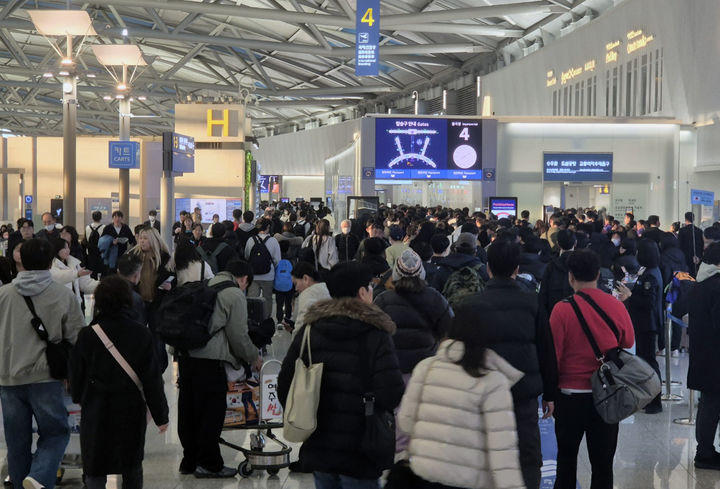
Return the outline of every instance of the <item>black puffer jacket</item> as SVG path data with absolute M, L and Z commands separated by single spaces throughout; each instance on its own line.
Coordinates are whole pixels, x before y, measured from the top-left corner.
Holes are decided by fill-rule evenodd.
M 377 306 L 390 316 L 398 327 L 393 339 L 402 373 L 411 373 L 416 365 L 424 359 L 434 355 L 440 339 L 445 337 L 449 329 L 452 319 L 452 311 L 446 299 L 436 290 L 426 285 L 420 293 L 401 290 L 396 287 L 394 290 L 388 290 L 379 295 L 374 301 Z
M 575 293 L 569 283 L 567 263 L 567 260 L 571 253 L 566 252 L 561 255 L 548 264 L 541 280 L 539 295 L 539 312 L 541 320 L 548 322 L 553 309 L 556 304 Z
M 217 268 L 217 273 L 225 271 L 227 264 L 234 259 L 238 258 L 236 251 L 225 242 L 224 237 L 213 237 L 203 242 L 201 246 L 207 255 L 210 256 L 214 253 L 221 244 L 226 244 L 217 256 L 216 258 Z
M 524 377 L 511 388 L 514 400 L 525 400 L 536 397 L 542 393 L 545 401 L 553 401 L 557 390 L 557 368 L 554 347 L 549 325 L 537 320 L 537 294 L 527 292 L 513 279 L 491 279 L 483 292 L 464 297 L 455 308 L 455 317 L 452 326 L 470 323 L 476 325 L 480 334 L 479 341 L 499 354 L 513 366 L 524 373 Z
M 672 247 L 664 250 L 661 254 L 661 265 L 660 267 L 663 279 L 663 287 L 667 286 L 672 280 L 674 272 L 689 272 L 684 254 L 679 247 Z
M 546 266 L 546 264 L 542 261 L 541 256 L 535 253 L 527 253 L 523 252 L 520 258 L 519 269 L 519 274 L 530 274 L 538 284 L 542 281 Z
M 717 374 L 720 370 L 720 326 L 720 275 L 716 274 L 696 284 L 690 292 L 689 329 L 690 344 L 689 345 L 690 359 L 687 382 L 688 388 L 705 392 L 720 393 L 720 383 L 717 379 Z
M 316 430 L 302 446 L 300 455 L 304 469 L 344 475 L 360 479 L 377 479 L 382 471 L 360 451 L 360 441 L 363 435 L 365 422 L 362 394 L 371 390 L 375 394 L 375 408 L 392 412 L 399 404 L 404 391 L 404 385 L 391 337 L 396 328 L 390 317 L 376 306 L 353 298 L 327 300 L 315 304 L 306 312 L 305 320 L 311 327 L 311 348 L 313 363 L 324 363 Z M 285 406 L 304 332 L 304 326 L 296 335 L 284 360 L 278 379 L 278 393 L 280 402 Z M 372 387 L 363 385 L 361 369 L 367 370 L 372 365 Z
M 476 267 L 484 263 L 474 255 L 458 253 L 452 253 L 438 262 L 438 270 L 434 275 L 432 283 L 429 284 L 441 293 L 447 281 L 452 273 L 465 267 Z M 489 278 L 484 266 L 479 272 L 481 279 L 486 282 Z

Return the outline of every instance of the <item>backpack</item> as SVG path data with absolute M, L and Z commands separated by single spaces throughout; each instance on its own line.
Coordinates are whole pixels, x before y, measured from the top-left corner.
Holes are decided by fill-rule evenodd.
M 196 250 L 202 260 L 208 264 L 215 275 L 219 273 L 219 268 L 217 260 L 218 257 L 223 250 L 229 246 L 225 243 L 220 243 L 214 251 L 209 256 L 205 249 L 201 246 L 197 247 Z
M 451 306 L 455 306 L 462 298 L 468 295 L 483 291 L 485 288 L 485 282 L 480 278 L 479 270 L 483 265 L 477 265 L 473 267 L 466 266 L 452 272 L 448 278 L 442 291 L 442 295 L 447 299 Z
M 89 269 L 95 272 L 100 272 L 102 267 L 103 259 L 98 245 L 100 238 L 99 229 L 101 225 L 94 227 L 90 224 L 91 233 L 86 243 L 87 263 L 88 269 Z
M 286 259 L 281 259 L 278 264 L 275 271 L 274 290 L 281 292 L 288 292 L 292 289 L 293 285 L 291 272 L 293 268 L 292 263 Z
M 306 238 L 306 227 L 304 222 L 302 223 L 297 222 L 293 228 L 293 232 L 296 236 L 301 237 L 304 239 Z
M 162 300 L 157 317 L 156 332 L 163 342 L 180 351 L 187 351 L 204 347 L 212 337 L 209 331 L 209 325 L 214 309 L 217 295 L 220 291 L 230 287 L 238 287 L 233 281 L 224 281 L 212 286 L 208 285 L 208 280 L 189 282 L 168 292 Z M 204 275 L 204 263 L 202 269 Z
M 251 252 L 248 260 L 255 275 L 261 275 L 269 273 L 271 271 L 273 264 L 273 260 L 265 243 L 270 239 L 269 235 L 262 240 L 257 236 L 252 236 L 252 238 L 255 243 L 251 250 Z
M 689 312 L 689 298 L 691 291 L 696 285 L 695 279 L 688 272 L 675 272 L 673 276 L 672 280 L 665 289 L 666 295 L 666 301 L 672 306 L 671 314 L 677 318 L 681 318 Z
M 245 250 L 247 242 L 252 236 L 256 236 L 258 233 L 256 227 L 249 231 L 245 231 L 239 228 L 235 232 L 237 239 L 237 249 L 240 256 L 245 256 Z

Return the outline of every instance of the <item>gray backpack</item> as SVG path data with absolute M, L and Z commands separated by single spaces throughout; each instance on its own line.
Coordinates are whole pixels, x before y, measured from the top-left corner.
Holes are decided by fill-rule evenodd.
M 616 424 L 648 405 L 661 391 L 661 383 L 660 379 L 652 367 L 642 359 L 618 347 L 611 349 L 603 354 L 600 350 L 578 305 L 574 295 L 566 300 L 573 308 L 582 328 L 590 343 L 597 359 L 600 363 L 599 369 L 593 373 L 591 380 L 594 405 L 601 418 L 608 424 Z M 582 292 L 575 294 L 585 300 L 601 317 L 614 333 L 615 337 L 619 340 L 619 332 L 615 324 L 606 312 L 602 310 L 590 296 Z

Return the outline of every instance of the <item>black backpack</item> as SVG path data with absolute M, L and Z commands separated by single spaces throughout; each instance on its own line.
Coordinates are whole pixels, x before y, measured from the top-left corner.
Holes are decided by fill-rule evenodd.
M 214 310 L 217 294 L 224 289 L 238 286 L 232 281 L 224 281 L 210 287 L 207 280 L 202 281 L 189 282 L 168 292 L 162 300 L 157 317 L 156 334 L 167 344 L 180 351 L 186 351 L 204 347 L 212 337 L 209 331 L 210 320 Z M 204 276 L 204 263 L 202 269 Z
M 270 237 L 268 234 L 262 241 L 258 236 L 252 236 L 252 238 L 255 243 L 251 250 L 251 251 L 248 261 L 255 275 L 263 275 L 270 272 L 273 264 L 273 260 L 267 247 L 266 244 Z
M 306 238 L 306 227 L 304 221 L 301 225 L 298 221 L 293 228 L 293 232 L 296 236 L 301 237 L 304 239 Z
M 247 242 L 251 237 L 255 236 L 259 233 L 255 227 L 249 231 L 245 231 L 239 228 L 235 232 L 237 239 L 237 249 L 238 253 L 241 257 L 245 257 L 245 249 Z
M 102 256 L 98 246 L 100 237 L 99 229 L 101 225 L 94 227 L 90 224 L 91 232 L 86 244 L 87 264 L 87 268 L 95 272 L 100 272 L 102 267 Z
M 216 275 L 222 270 L 219 270 L 217 259 L 220 254 L 224 249 L 229 246 L 225 243 L 220 243 L 214 251 L 210 254 L 201 246 L 197 247 L 196 250 L 201 259 L 209 265 L 214 275 Z

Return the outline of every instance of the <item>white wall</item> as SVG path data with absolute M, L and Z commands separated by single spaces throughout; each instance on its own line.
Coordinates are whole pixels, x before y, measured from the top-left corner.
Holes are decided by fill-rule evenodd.
M 324 176 L 283 176 L 281 189 L 283 197 L 288 197 L 293 201 L 297 198 L 303 197 L 307 202 L 314 197 L 324 198 L 325 183 Z

